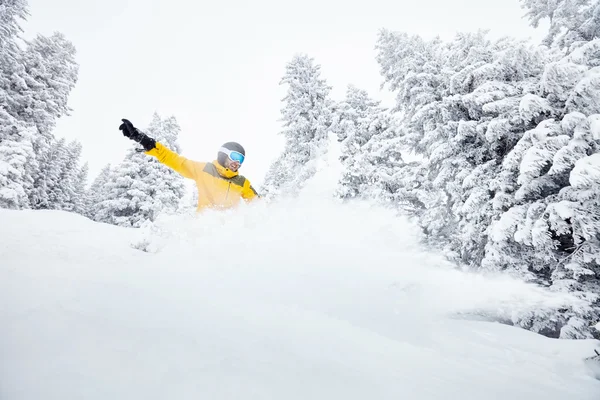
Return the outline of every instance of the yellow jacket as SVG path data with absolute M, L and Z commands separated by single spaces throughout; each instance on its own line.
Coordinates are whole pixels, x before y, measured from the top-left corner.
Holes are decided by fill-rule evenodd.
M 198 192 L 198 201 L 197 212 L 207 207 L 224 208 L 230 208 L 238 205 L 241 200 L 251 200 L 258 196 L 257 193 L 246 178 L 222 166 L 216 161 L 209 163 L 192 161 L 172 151 L 160 143 L 156 141 L 156 147 L 144 153 L 157 158 L 159 162 L 171 168 L 185 177 L 191 179 L 195 180 Z

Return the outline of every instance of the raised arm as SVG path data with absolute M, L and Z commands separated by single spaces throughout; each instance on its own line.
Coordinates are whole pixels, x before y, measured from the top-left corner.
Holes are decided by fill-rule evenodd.
M 145 153 L 147 154 L 156 157 L 159 162 L 169 167 L 187 178 L 196 179 L 196 163 L 176 153 L 160 143 L 161 142 L 156 142 L 155 147 Z
M 123 123 L 120 125 L 119 129 L 123 131 L 123 135 L 134 141 L 140 143 L 146 151 L 145 154 L 156 157 L 158 161 L 179 173 L 186 178 L 195 179 L 196 177 L 196 163 L 172 151 L 162 144 L 149 137 L 138 129 L 134 127 L 132 123 L 126 119 L 122 119 Z

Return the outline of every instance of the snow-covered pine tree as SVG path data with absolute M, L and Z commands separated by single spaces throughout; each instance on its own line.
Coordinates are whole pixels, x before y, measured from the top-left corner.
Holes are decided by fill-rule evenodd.
M 0 105 L 0 207 L 16 209 L 29 208 L 29 202 L 28 193 L 33 189 L 33 177 L 31 171 L 33 166 L 35 166 L 35 158 L 32 143 L 33 137 L 36 133 L 34 128 L 23 123 L 17 120 L 10 115 Z
M 24 69 L 20 59 L 21 55 L 21 50 L 18 45 L 17 41 L 22 30 L 19 22 L 25 20 L 28 15 L 28 8 L 26 0 L 3 0 L 0 6 L 0 42 L 0 105 L 9 113 L 14 117 L 18 116 L 14 112 L 18 107 L 18 90 L 23 89 L 25 86 L 23 79 L 23 73 Z
M 19 98 L 18 94 L 21 89 L 25 87 L 23 77 L 24 69 L 20 61 L 20 49 L 17 43 L 18 36 L 22 31 L 18 20 L 24 20 L 28 15 L 26 0 L 4 0 L 0 6 L 0 154 L 0 207 L 7 208 L 26 208 L 30 206 L 28 196 L 33 187 L 33 175 L 38 166 L 33 149 L 32 142 L 35 136 L 34 129 L 18 117 L 15 111 L 17 107 Z
M 86 187 L 89 170 L 89 165 L 86 161 L 80 168 L 78 168 L 73 187 L 74 195 L 73 202 L 71 207 L 71 211 L 86 216 L 86 207 L 89 202 L 88 197 L 89 193 Z
M 357 88 L 350 84 L 346 93 L 346 99 L 337 105 L 334 123 L 332 130 L 337 134 L 341 149 L 341 160 L 344 170 L 339 183 L 338 195 L 343 198 L 364 197 L 399 203 L 406 199 L 406 193 L 400 194 L 405 186 L 403 181 L 406 177 L 401 175 L 405 167 L 402 157 L 400 141 L 394 129 L 392 116 L 388 110 L 381 106 L 381 102 L 371 99 L 366 91 Z
M 587 177 L 595 176 L 594 158 L 599 146 L 595 138 L 596 114 L 600 112 L 599 45 L 596 39 L 588 42 L 574 41 L 561 53 L 564 43 L 557 35 L 554 52 L 508 39 L 490 42 L 482 35 L 459 35 L 456 40 L 446 45 L 437 39 L 430 41 L 383 31 L 380 37 L 378 57 L 384 77 L 393 89 L 398 91 L 398 107 L 404 118 L 402 126 L 404 144 L 425 157 L 424 192 L 418 197 L 426 207 L 419 219 L 432 244 L 442 244 L 450 256 L 471 267 L 506 271 L 559 290 L 569 290 L 581 298 L 580 306 L 565 310 L 540 310 L 531 314 L 514 316 L 513 323 L 549 336 L 572 337 L 590 337 L 589 322 L 598 320 L 598 264 L 595 255 L 599 253 L 597 214 L 590 194 L 594 187 L 594 178 L 583 179 L 586 183 L 576 187 L 571 181 L 582 182 L 573 171 L 579 161 Z
M 68 160 L 67 143 L 65 138 L 61 138 L 57 140 L 54 140 L 52 145 L 48 150 L 44 157 L 44 194 L 45 202 L 36 204 L 38 209 L 60 209 L 64 201 L 69 197 L 64 191 L 68 189 L 61 182 Z
M 600 135 L 594 132 L 599 115 L 586 116 L 580 113 L 572 112 L 562 117 L 562 122 L 552 119 L 544 120 L 535 128 L 527 132 L 505 159 L 498 181 L 498 191 L 493 205 L 500 215 L 490 226 L 490 236 L 482 266 L 488 269 L 503 269 L 559 290 L 572 292 L 581 297 L 584 305 L 575 310 L 564 310 L 553 315 L 533 316 L 520 324 L 537 331 L 546 331 L 549 335 L 571 338 L 589 337 L 593 332 L 583 321 L 594 321 L 597 317 L 599 259 L 595 255 L 600 254 L 599 238 L 600 230 L 597 195 L 591 194 L 600 189 L 595 182 L 596 168 L 593 159 L 600 148 Z
M 39 35 L 29 43 L 22 60 L 26 73 L 24 78 L 27 89 L 22 91 L 19 103 L 19 115 L 25 121 L 35 124 L 38 131 L 33 144 L 39 167 L 35 172 L 34 179 L 34 190 L 30 194 L 30 200 L 33 208 L 57 208 L 49 203 L 49 188 L 45 171 L 53 167 L 49 163 L 55 140 L 53 130 L 58 118 L 68 115 L 70 110 L 67 104 L 69 94 L 77 82 L 78 76 L 78 65 L 75 60 L 75 48 L 62 34 L 56 33 L 49 37 Z
M 284 128 L 281 133 L 285 138 L 285 146 L 283 152 L 270 167 L 265 178 L 261 192 L 264 197 L 271 197 L 283 194 L 295 194 L 302 188 L 307 179 L 314 175 L 316 168 L 315 162 L 317 158 L 326 152 L 328 135 L 332 122 L 333 101 L 329 98 L 331 89 L 320 75 L 320 65 L 314 63 L 314 59 L 306 55 L 296 55 L 286 66 L 286 72 L 280 83 L 288 86 L 287 94 L 284 99 L 285 105 L 281 111 Z
M 58 33 L 48 38 L 39 36 L 28 44 L 24 52 L 17 43 L 21 29 L 19 19 L 23 20 L 28 16 L 26 0 L 4 0 L 0 5 L 0 87 L 0 116 L 2 128 L 0 135 L 0 172 L 3 177 L 0 181 L 0 190 L 3 194 L 3 206 L 18 208 L 31 207 L 39 207 L 50 208 L 45 171 L 52 168 L 49 164 L 55 140 L 52 133 L 56 118 L 67 114 L 67 96 L 77 80 L 77 66 L 74 60 L 74 46 Z M 25 201 L 22 196 L 23 190 L 29 198 Z
M 372 134 L 365 125 L 368 125 L 367 120 L 373 107 L 377 107 L 378 103 L 370 99 L 366 91 L 359 89 L 352 85 L 347 86 L 346 99 L 337 105 L 332 131 L 336 134 L 340 143 L 340 160 L 344 167 L 344 171 L 339 183 L 338 195 L 343 198 L 352 198 L 361 195 L 362 191 L 366 182 L 366 177 L 363 169 L 358 167 L 357 162 L 360 152 L 360 148 L 368 142 Z
M 457 57 L 449 53 L 445 45 L 438 38 L 427 42 L 420 37 L 382 30 L 376 46 L 378 52 L 377 59 L 380 65 L 382 75 L 392 91 L 396 91 L 397 107 L 402 116 L 398 130 L 401 135 L 400 146 L 423 157 L 429 165 L 424 181 L 429 183 L 419 187 L 419 198 L 427 200 L 427 205 L 419 220 L 430 242 L 438 247 L 448 248 L 456 222 L 451 210 L 453 199 L 445 181 L 451 179 L 458 170 L 466 171 L 464 163 L 458 164 L 462 159 L 462 149 L 454 149 L 453 143 L 449 139 L 452 135 L 453 128 L 450 122 L 459 120 L 464 116 L 456 115 L 461 109 L 445 99 L 450 89 L 450 73 L 454 71 L 444 65 Z M 423 193 L 431 187 L 436 193 Z
M 532 24 L 536 25 L 542 17 L 551 17 L 551 29 L 546 42 L 553 47 L 558 58 L 546 64 L 536 94 L 522 100 L 519 111 L 523 118 L 533 118 L 531 129 L 526 132 L 505 158 L 496 185 L 494 209 L 498 211 L 498 216 L 490 227 L 490 237 L 482 267 L 492 269 L 504 269 L 560 290 L 569 291 L 583 300 L 580 306 L 550 314 L 534 315 L 516 322 L 523 326 L 555 336 L 570 338 L 590 337 L 598 333 L 589 326 L 600 319 L 599 289 L 600 275 L 600 229 L 597 194 L 597 155 L 600 150 L 600 80 L 599 67 L 600 41 L 593 25 L 600 9 L 598 1 L 525 1 Z
M 426 41 L 417 36 L 382 31 L 377 44 L 378 56 L 382 74 L 392 90 L 397 90 L 397 110 L 401 112 L 402 118 L 399 129 L 404 147 L 424 157 L 423 165 L 413 163 L 410 167 L 414 169 L 415 181 L 403 183 L 411 187 L 413 203 L 423 208 L 420 221 L 431 245 L 442 248 L 458 261 L 476 266 L 483 256 L 481 243 L 486 241 L 485 231 L 492 216 L 490 208 L 492 194 L 487 186 L 498 170 L 498 161 L 516 142 L 524 129 L 522 121 L 516 117 L 520 99 L 530 93 L 542 70 L 544 54 L 525 44 L 512 39 L 488 40 L 484 31 L 473 34 L 459 34 L 452 42 L 444 43 L 438 39 Z
M 106 198 L 107 198 L 107 185 L 111 178 L 114 174 L 111 169 L 111 164 L 108 164 L 103 167 L 90 186 L 88 191 L 88 195 L 84 198 L 84 208 L 85 210 L 84 215 L 93 220 L 97 221 L 101 220 L 95 215 L 98 211 L 98 204 Z
M 550 30 L 544 42 L 548 45 L 556 45 L 562 48 L 569 47 L 572 43 L 590 41 L 600 37 L 600 2 L 597 0 L 521 0 L 522 5 L 527 11 L 526 15 L 529 19 L 532 26 L 538 27 L 541 20 L 548 19 L 550 22 Z
M 80 166 L 80 160 L 82 148 L 81 144 L 77 141 L 73 141 L 67 144 L 63 137 L 52 146 L 49 160 L 51 169 L 47 171 L 45 178 L 47 183 L 48 202 L 49 208 L 77 212 L 82 211 L 84 198 L 79 197 L 85 194 L 82 189 L 85 185 L 85 174 Z
M 183 178 L 175 172 L 161 164 L 154 158 L 146 155 L 133 148 L 128 153 L 123 161 L 116 168 L 111 171 L 111 175 L 104 185 L 103 196 L 98 203 L 92 205 L 94 218 L 99 221 L 127 227 L 140 227 L 147 221 L 154 221 L 159 213 L 176 211 L 179 203 L 185 192 Z M 175 118 L 171 117 L 163 120 L 155 113 L 146 133 L 176 152 L 181 152 L 177 140 L 180 128 Z

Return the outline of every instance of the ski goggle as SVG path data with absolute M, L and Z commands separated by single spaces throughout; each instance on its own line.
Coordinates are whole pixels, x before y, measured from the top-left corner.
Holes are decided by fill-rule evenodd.
M 219 151 L 225 154 L 229 157 L 229 159 L 235 162 L 239 162 L 241 164 L 240 165 L 244 162 L 245 156 L 239 152 L 230 150 L 226 148 L 222 147 L 221 147 Z

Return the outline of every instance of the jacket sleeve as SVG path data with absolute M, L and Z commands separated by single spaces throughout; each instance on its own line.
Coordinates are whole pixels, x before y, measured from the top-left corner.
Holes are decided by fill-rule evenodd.
M 156 142 L 156 148 L 146 152 L 146 154 L 156 157 L 159 162 L 169 167 L 183 176 L 190 179 L 196 179 L 197 176 L 196 163 L 174 152 L 158 142 Z
M 242 190 L 242 198 L 246 199 L 247 200 L 252 200 L 260 197 L 256 191 L 251 185 L 249 180 L 245 180 Z

